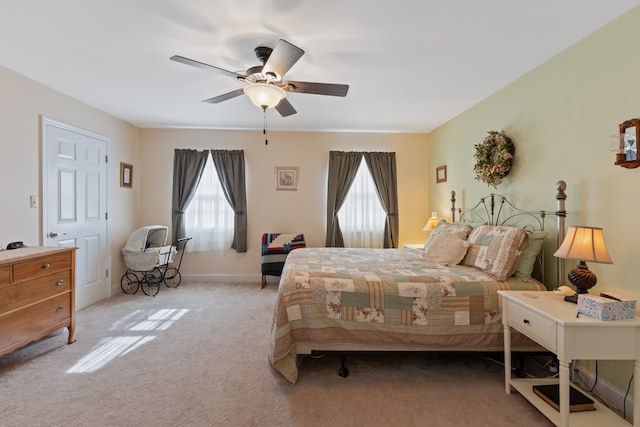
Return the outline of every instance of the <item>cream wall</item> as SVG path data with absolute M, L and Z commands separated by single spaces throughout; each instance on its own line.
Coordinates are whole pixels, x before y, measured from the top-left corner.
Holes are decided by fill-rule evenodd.
M 138 157 L 137 143 L 139 130 L 133 126 L 46 87 L 5 68 L 0 67 L 0 126 L 2 130 L 0 168 L 5 179 L 0 189 L 0 198 L 2 205 L 0 212 L 0 247 L 5 247 L 8 242 L 20 240 L 29 245 L 41 245 L 41 209 L 30 208 L 29 195 L 38 195 L 41 201 L 41 117 L 44 116 L 110 137 L 109 198 L 111 215 L 109 225 L 112 248 L 111 257 L 118 284 L 123 265 L 119 252 L 130 232 L 138 222 L 139 189 L 127 190 L 119 188 L 119 161 L 137 163 Z M 115 275 L 111 273 L 112 281 Z
M 503 129 L 515 142 L 516 156 L 512 171 L 497 191 L 513 197 L 528 208 L 554 210 L 555 183 L 561 178 L 567 182 L 567 225 L 602 226 L 613 265 L 588 263 L 599 279 L 594 292 L 614 290 L 635 298 L 640 298 L 636 269 L 640 247 L 635 219 L 640 209 L 640 168 L 630 170 L 614 165 L 614 155 L 608 150 L 609 136 L 618 131 L 618 124 L 628 119 L 640 117 L 640 87 L 638 83 L 640 64 L 637 42 L 640 38 L 640 8 L 636 8 L 436 130 L 429 135 L 429 170 L 440 164 L 448 164 L 448 179 L 446 185 L 429 182 L 429 208 L 440 210 L 447 204 L 450 189 L 457 190 L 463 200 L 474 200 L 493 189 L 473 179 L 474 144 L 480 143 L 487 131 Z M 600 374 L 624 391 L 630 376 L 630 364 L 604 363 L 600 364 Z M 547 265 L 555 261 L 547 250 Z M 566 263 L 567 272 L 575 266 L 574 261 Z M 495 62 L 508 61 L 508 56 Z
M 418 134 L 379 134 L 312 132 L 269 132 L 269 144 L 265 146 L 262 131 L 228 131 L 161 129 L 142 129 L 140 133 L 140 174 L 140 185 L 144 190 L 140 195 L 142 224 L 163 224 L 171 227 L 171 198 L 173 157 L 175 148 L 206 149 L 241 149 L 245 151 L 248 215 L 248 252 L 240 254 L 233 251 L 200 253 L 186 253 L 181 271 L 186 275 L 249 276 L 257 277 L 260 273 L 260 238 L 263 232 L 303 232 L 308 246 L 324 246 L 326 226 L 326 191 L 329 150 L 356 151 L 395 151 L 397 163 L 400 225 L 399 242 L 424 242 L 427 236 L 422 230 L 428 216 L 427 195 L 428 169 L 424 167 L 427 157 L 427 136 Z M 275 191 L 275 166 L 294 166 L 300 168 L 299 191 Z

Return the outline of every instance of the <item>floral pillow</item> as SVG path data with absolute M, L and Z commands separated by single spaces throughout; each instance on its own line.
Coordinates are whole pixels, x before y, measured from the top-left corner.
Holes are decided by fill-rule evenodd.
M 524 229 L 510 226 L 492 226 L 485 225 L 477 227 L 472 231 L 467 240 L 470 245 L 464 258 L 462 264 L 476 267 L 492 275 L 498 280 L 502 281 L 509 277 L 514 273 L 523 248 L 524 248 L 526 233 Z
M 461 234 L 445 232 L 446 233 L 441 233 L 431 240 L 430 245 L 421 254 L 422 257 L 429 261 L 442 265 L 448 265 L 450 266 L 459 264 L 466 254 L 469 244 Z
M 462 239 L 462 240 L 466 240 L 468 236 L 472 231 L 472 227 L 469 225 L 449 224 L 444 220 L 440 220 L 435 227 L 431 232 L 424 246 L 425 251 L 429 249 L 429 247 L 438 236 L 444 233 L 453 234 Z

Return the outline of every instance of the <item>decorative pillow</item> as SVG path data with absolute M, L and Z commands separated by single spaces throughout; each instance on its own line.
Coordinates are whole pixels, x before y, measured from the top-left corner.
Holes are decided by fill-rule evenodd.
M 290 234 L 282 233 L 275 237 L 268 246 L 270 248 L 279 248 L 283 247 L 287 244 L 289 244 L 299 235 L 297 234 Z
M 516 268 L 516 263 L 519 259 L 525 241 L 526 233 L 524 229 L 518 227 L 506 226 L 492 226 L 484 225 L 477 227 L 472 231 L 467 240 L 470 244 L 466 255 L 462 263 L 465 265 L 474 266 L 492 275 L 498 280 L 502 281 L 513 274 Z
M 431 244 L 433 240 L 443 233 L 455 234 L 463 240 L 466 240 L 473 228 L 469 225 L 465 225 L 449 224 L 444 220 L 440 220 L 437 224 L 435 228 L 431 231 L 429 236 L 426 242 L 425 241 L 424 249 L 427 250 Z
M 431 239 L 428 248 L 421 252 L 421 256 L 427 260 L 442 265 L 455 265 L 459 264 L 466 254 L 469 243 L 464 239 L 460 233 L 452 233 L 446 232 L 438 234 L 435 238 Z
M 478 226 L 482 225 L 486 225 L 486 222 L 473 222 L 461 221 L 457 221 L 452 224 L 457 225 L 467 225 L 473 227 L 471 228 L 475 228 Z
M 548 234 L 548 232 L 542 231 L 526 231 L 527 238 L 525 239 L 527 243 L 517 264 L 514 276 L 520 280 L 526 282 L 530 280 L 536 260 L 542 248 L 544 241 Z

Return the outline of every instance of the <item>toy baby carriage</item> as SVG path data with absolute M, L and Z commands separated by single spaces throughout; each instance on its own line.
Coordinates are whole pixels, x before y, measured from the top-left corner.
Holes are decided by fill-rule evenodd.
M 167 287 L 178 287 L 181 281 L 180 267 L 184 253 L 185 246 L 190 238 L 178 239 L 170 245 L 166 245 L 168 227 L 155 225 L 140 228 L 133 232 L 128 239 L 125 247 L 121 250 L 127 270 L 121 279 L 121 289 L 128 294 L 135 294 L 141 286 L 144 295 L 154 296 L 158 293 L 160 283 L 164 282 Z M 180 258 L 177 267 L 171 266 L 177 252 L 180 252 Z

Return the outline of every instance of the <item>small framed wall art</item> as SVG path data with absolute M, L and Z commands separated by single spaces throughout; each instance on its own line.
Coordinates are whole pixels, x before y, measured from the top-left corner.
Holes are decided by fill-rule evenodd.
M 126 188 L 132 188 L 133 170 L 133 165 L 120 162 L 120 186 Z
M 276 190 L 298 190 L 299 172 L 299 167 L 276 167 L 275 182 L 275 186 Z
M 439 183 L 443 183 L 447 181 L 447 169 L 446 165 L 443 165 L 436 168 L 436 182 Z

